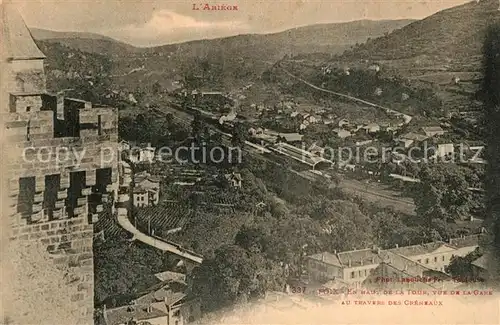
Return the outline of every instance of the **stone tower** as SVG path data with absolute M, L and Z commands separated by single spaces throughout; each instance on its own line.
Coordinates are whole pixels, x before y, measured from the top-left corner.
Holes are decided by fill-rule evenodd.
M 116 108 L 98 106 L 86 101 L 53 95 L 47 92 L 44 68 L 44 54 L 39 50 L 19 13 L 10 5 L 0 4 L 2 59 L 1 105 L 3 153 L 1 175 L 6 187 L 2 186 L 2 220 L 9 233 L 9 244 L 13 246 L 27 244 L 40 246 L 53 267 L 65 271 L 64 285 L 60 292 L 46 292 L 49 299 L 64 294 L 63 305 L 53 308 L 78 310 L 77 324 L 93 324 L 94 279 L 93 272 L 93 224 L 105 207 L 104 203 L 114 196 L 117 184 L 118 117 Z M 29 305 L 24 313 L 37 313 Z M 38 319 L 41 325 L 45 319 Z M 38 320 L 35 314 L 32 319 Z M 48 280 L 40 278 L 40 282 Z
M 4 46 L 3 58 L 7 60 L 6 70 L 8 78 L 8 82 L 5 86 L 9 92 L 46 92 L 46 80 L 43 66 L 44 62 L 45 56 L 40 50 L 34 42 L 30 32 L 26 26 L 22 18 L 12 4 L 2 4 L 1 16 L 2 20 L 2 39 Z

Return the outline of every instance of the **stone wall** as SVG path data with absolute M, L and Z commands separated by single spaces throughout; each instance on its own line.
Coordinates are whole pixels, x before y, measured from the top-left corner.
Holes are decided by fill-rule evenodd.
M 6 66 L 7 70 L 4 70 L 8 76 L 6 87 L 10 93 L 36 92 L 43 92 L 46 88 L 46 78 L 43 65 L 43 60 L 40 59 L 36 60 L 13 60 Z
M 10 238 L 14 243 L 35 242 L 42 244 L 56 266 L 72 269 L 71 277 L 67 282 L 72 292 L 66 301 L 68 310 L 76 308 L 81 312 L 79 324 L 93 324 L 93 255 L 92 250 L 93 224 L 104 207 L 104 203 L 114 196 L 117 182 L 118 138 L 118 115 L 115 109 L 107 107 L 94 107 L 89 103 L 84 103 L 77 112 L 79 137 L 54 137 L 54 123 L 58 123 L 56 116 L 57 107 L 44 107 L 26 112 L 26 103 L 40 103 L 36 96 L 21 97 L 9 101 L 15 108 L 2 116 L 5 123 L 4 134 L 6 142 L 4 167 L 7 180 L 8 206 L 4 210 L 4 218 L 8 218 L 11 226 Z M 34 186 L 29 191 L 19 179 L 29 179 Z M 29 212 L 19 208 L 26 205 L 30 207 Z M 109 177 L 101 177 L 109 171 Z M 67 121 L 58 121 L 64 125 Z
M 81 216 L 71 219 L 50 221 L 37 224 L 22 225 L 13 225 L 9 239 L 28 242 L 39 241 L 47 250 L 56 266 L 66 269 L 69 268 L 71 272 L 66 281 L 68 287 L 71 294 L 67 297 L 68 309 L 78 309 L 80 313 L 80 320 L 78 324 L 93 324 L 93 299 L 94 290 L 93 267 L 93 225 L 88 223 L 86 216 Z M 47 295 L 58 295 L 58 292 L 52 292 Z M 46 320 L 40 319 L 40 324 Z M 65 290 L 65 295 L 68 291 L 69 290 Z

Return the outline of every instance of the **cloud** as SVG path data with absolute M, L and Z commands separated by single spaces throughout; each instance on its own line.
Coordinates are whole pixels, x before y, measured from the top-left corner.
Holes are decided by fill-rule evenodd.
M 244 22 L 236 20 L 232 21 L 214 21 L 198 20 L 193 17 L 176 13 L 176 12 L 164 9 L 155 11 L 150 19 L 146 22 L 142 24 L 131 24 L 124 27 L 107 32 L 106 34 L 138 45 L 154 45 L 177 42 L 187 40 L 186 38 L 191 39 L 209 38 L 226 36 L 246 32 L 250 29 L 250 26 Z

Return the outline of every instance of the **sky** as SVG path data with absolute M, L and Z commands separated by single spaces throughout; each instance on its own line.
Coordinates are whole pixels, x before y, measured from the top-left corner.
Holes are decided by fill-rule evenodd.
M 29 26 L 60 31 L 78 31 L 99 33 L 138 46 L 152 46 L 206 38 L 212 38 L 251 33 L 267 33 L 276 32 L 295 27 L 323 23 L 331 23 L 367 19 L 377 20 L 388 19 L 421 19 L 441 10 L 468 2 L 463 0 L 431 0 L 427 1 L 411 0 L 226 0 L 207 2 L 196 0 L 42 0 L 3 0 L 14 3 Z M 224 11 L 202 10 L 206 3 L 213 5 L 226 5 L 237 6 L 238 10 Z M 193 5 L 201 8 L 193 11 Z

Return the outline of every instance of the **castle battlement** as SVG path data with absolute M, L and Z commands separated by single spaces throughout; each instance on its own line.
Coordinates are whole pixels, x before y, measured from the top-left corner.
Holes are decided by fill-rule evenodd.
M 75 275 L 74 281 L 67 283 L 73 293 L 67 299 L 68 309 L 80 311 L 81 319 L 77 324 L 93 324 L 93 225 L 109 197 L 115 197 L 115 190 L 118 179 L 117 165 L 118 157 L 118 114 L 115 108 L 96 105 L 86 101 L 48 93 L 45 88 L 44 55 L 37 47 L 21 17 L 10 5 L 1 4 L 2 32 L 4 63 L 6 73 L 0 97 L 3 101 L 1 116 L 4 123 L 4 136 L 6 143 L 3 160 L 6 168 L 2 171 L 7 178 L 7 187 L 8 198 L 3 217 L 9 219 L 11 240 L 19 242 L 39 242 L 53 258 L 55 265 L 70 268 Z M 46 293 L 56 296 L 57 292 Z M 28 314 L 34 310 L 25 310 Z

